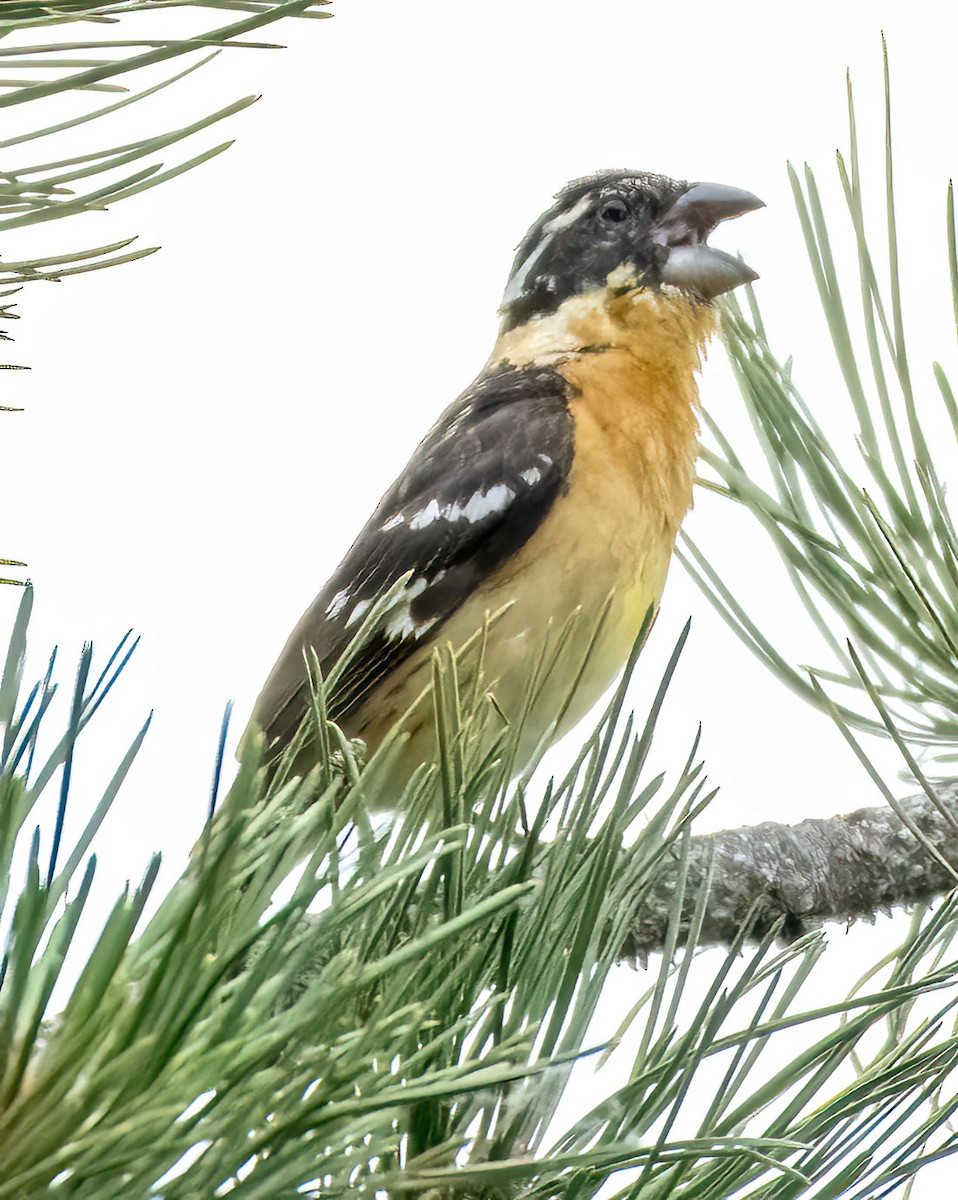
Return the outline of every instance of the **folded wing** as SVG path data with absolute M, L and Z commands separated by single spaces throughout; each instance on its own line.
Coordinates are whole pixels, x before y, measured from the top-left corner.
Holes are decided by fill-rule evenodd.
M 342 654 L 375 601 L 407 574 L 409 578 L 395 603 L 383 614 L 357 659 L 341 677 L 330 700 L 331 715 L 339 721 L 360 706 L 379 682 L 436 636 L 445 621 L 533 535 L 567 485 L 573 454 L 573 425 L 569 411 L 570 385 L 555 369 L 504 366 L 485 372 L 439 419 L 381 502 L 338 568 L 294 630 L 257 701 L 251 723 L 265 732 L 268 743 L 286 744 L 304 718 L 309 696 L 305 658 L 314 651 L 324 675 Z

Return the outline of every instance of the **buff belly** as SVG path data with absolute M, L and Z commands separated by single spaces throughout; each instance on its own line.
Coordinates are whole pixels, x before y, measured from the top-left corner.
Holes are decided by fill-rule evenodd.
M 377 690 L 347 724 L 348 732 L 363 739 L 374 749 L 404 712 L 410 739 L 403 751 L 399 772 L 403 779 L 421 762 L 435 760 L 436 748 L 432 705 L 420 697 L 431 681 L 432 649 L 439 643 L 448 643 L 455 651 L 471 642 L 471 648 L 460 654 L 463 694 L 474 685 L 482 625 L 494 617 L 484 640 L 481 669 L 482 690 L 493 693 L 497 707 L 511 723 L 519 718 L 535 671 L 557 647 L 560 634 L 566 630 L 566 638 L 538 698 L 526 716 L 515 763 L 521 769 L 553 722 L 581 671 L 572 700 L 556 732 L 557 737 L 581 720 L 613 681 L 630 653 L 649 607 L 657 605 L 665 581 L 674 535 L 658 522 L 652 531 L 640 517 L 615 529 L 584 528 L 582 511 L 563 497 L 530 548 L 519 552 L 493 587 L 484 588 L 445 623 L 435 639 Z M 597 618 L 608 605 L 605 618 L 597 630 Z

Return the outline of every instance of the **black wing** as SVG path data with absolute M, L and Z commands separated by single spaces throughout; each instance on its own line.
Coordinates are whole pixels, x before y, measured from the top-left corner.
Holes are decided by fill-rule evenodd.
M 294 630 L 258 699 L 252 719 L 271 742 L 290 739 L 305 715 L 308 694 L 304 655 L 311 647 L 325 673 L 343 652 L 372 604 L 407 573 L 413 573 L 395 606 L 386 613 L 356 661 L 342 677 L 331 700 L 331 714 L 338 720 L 360 705 L 377 684 L 441 626 L 465 599 L 528 540 L 567 485 L 573 454 L 573 425 L 568 406 L 572 386 L 552 368 L 500 366 L 484 374 L 447 410 L 418 447 L 402 474 L 388 491 L 339 567 Z

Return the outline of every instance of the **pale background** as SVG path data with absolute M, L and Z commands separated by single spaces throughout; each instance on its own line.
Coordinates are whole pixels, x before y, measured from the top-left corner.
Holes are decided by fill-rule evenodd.
M 174 127 L 250 91 L 265 95 L 251 110 L 198 140 L 194 150 L 231 136 L 239 143 L 211 165 L 104 213 L 6 238 L 4 257 L 86 247 L 134 233 L 163 251 L 135 265 L 24 291 L 7 361 L 30 364 L 30 374 L 4 375 L 5 403 L 25 405 L 25 414 L 5 417 L 2 554 L 27 559 L 36 590 L 29 675 L 40 675 L 52 644 L 60 644 L 60 678 L 68 691 L 82 639 L 93 639 L 101 661 L 130 625 L 144 638 L 117 690 L 79 745 L 74 804 L 92 803 L 150 708 L 155 723 L 99 844 L 102 904 L 160 848 L 168 880 L 179 870 L 204 818 L 219 721 L 227 698 L 236 700 L 232 743 L 286 635 L 435 416 L 478 372 L 494 340 L 497 306 L 516 243 L 563 182 L 600 168 L 625 166 L 748 187 L 769 207 L 719 231 L 713 242 L 741 253 L 762 275 L 758 290 L 776 351 L 793 355 L 804 395 L 841 439 L 851 430 L 786 180 L 785 161 L 814 164 L 838 229 L 843 225 L 833 151 L 845 144 L 845 68 L 853 70 L 867 180 L 881 200 L 882 139 L 880 29 L 889 35 L 895 108 L 899 209 L 912 365 L 927 403 L 933 403 L 931 358 L 955 365 L 943 222 L 946 181 L 954 166 L 956 8 L 934 4 L 807 2 L 795 10 L 762 2 L 651 4 L 609 0 L 490 0 L 480 5 L 341 0 L 334 21 L 291 23 L 257 37 L 288 42 L 285 52 L 236 51 L 106 128 L 75 134 L 66 154 Z M 640 711 L 688 615 L 693 631 L 666 706 L 652 766 L 679 768 L 700 720 L 709 776 L 722 790 L 699 828 L 827 815 L 880 800 L 829 720 L 789 694 L 740 645 L 677 565 L 632 699 Z M 688 527 L 751 611 L 795 662 L 815 658 L 816 644 L 765 540 L 733 506 L 701 493 Z M 833 992 L 892 941 L 887 917 L 872 930 L 831 931 Z M 729 432 L 746 434 L 741 402 L 718 346 L 702 380 L 703 399 Z M 609 1008 L 634 1000 L 636 977 L 623 968 Z M 877 755 L 894 782 L 899 763 L 884 746 Z M 18 596 L 0 591 L 6 629 Z

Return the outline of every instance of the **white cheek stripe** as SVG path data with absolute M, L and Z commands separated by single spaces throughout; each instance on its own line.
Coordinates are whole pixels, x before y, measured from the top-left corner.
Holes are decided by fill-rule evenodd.
M 533 268 L 553 239 L 553 234 L 546 234 L 534 249 L 518 267 L 507 283 L 500 306 L 504 307 L 520 298 L 524 291 L 527 280 Z
M 534 248 L 516 269 L 508 281 L 501 305 L 505 306 L 515 301 L 523 294 L 531 272 L 556 234 L 570 226 L 586 212 L 592 202 L 593 196 L 591 192 L 585 195 L 571 208 L 558 214 L 543 226 L 542 236 Z

